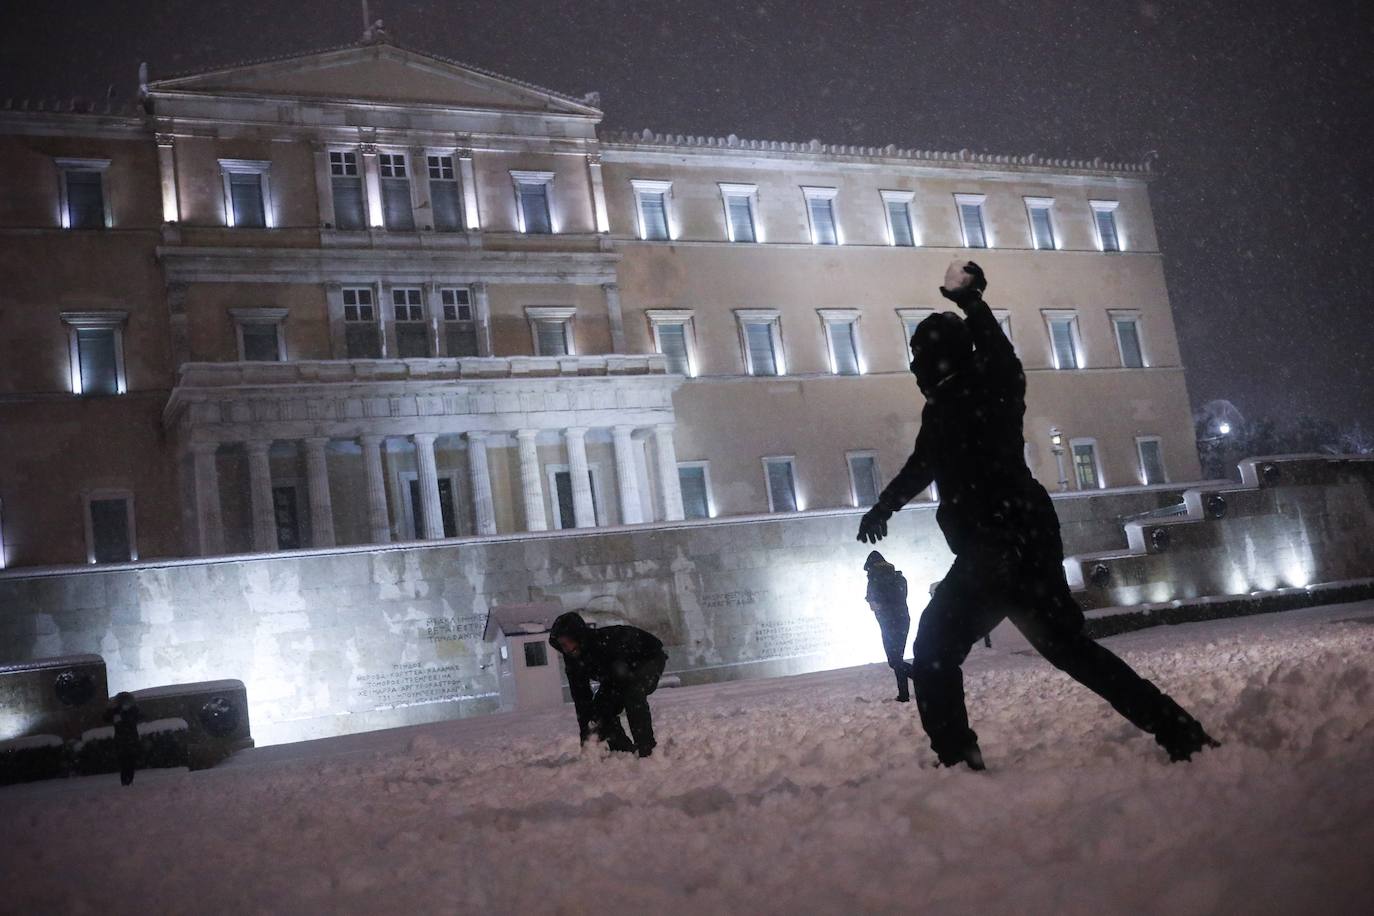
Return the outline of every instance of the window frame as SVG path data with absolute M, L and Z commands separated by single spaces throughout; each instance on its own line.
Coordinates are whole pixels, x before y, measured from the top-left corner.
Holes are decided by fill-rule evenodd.
M 1155 435 L 1134 436 L 1140 481 L 1143 486 L 1166 484 L 1170 483 L 1170 477 L 1164 457 L 1164 452 L 1162 446 L 1162 437 Z M 1152 442 L 1156 445 L 1162 481 L 1150 482 L 1146 473 L 1142 444 Z
M 915 192 L 904 190 L 879 190 L 883 203 L 884 218 L 889 247 L 921 247 L 921 241 L 917 232 L 911 206 L 914 201 Z M 910 246 L 898 244 L 895 238 L 895 232 L 892 221 L 891 206 L 895 203 L 902 204 L 906 215 L 907 225 L 912 241 Z
M 680 483 L 680 473 L 683 468 L 702 468 L 703 478 L 707 507 L 707 514 L 705 518 L 715 518 L 717 513 L 710 473 L 710 460 L 692 460 L 690 461 L 678 461 L 677 466 L 679 473 L 679 485 Z M 695 517 L 688 517 L 694 520 Z
M 1026 208 L 1032 250 L 1058 250 L 1062 249 L 1061 235 L 1054 216 L 1054 197 L 1024 196 L 1023 200 Z M 1034 210 L 1045 210 L 1050 229 L 1050 246 L 1046 248 L 1041 246 L 1036 236 L 1034 217 Z
M 798 512 L 803 511 L 803 503 L 801 498 L 796 467 L 796 455 L 774 455 L 761 457 L 761 463 L 763 468 L 765 488 L 770 514 L 789 511 Z M 790 477 L 794 506 L 794 510 L 779 510 L 774 507 L 773 493 L 769 476 L 769 467 L 770 463 L 787 463 L 790 468 Z
M 428 195 L 431 202 L 431 230 L 440 233 L 452 233 L 468 231 L 464 200 L 464 188 L 462 178 L 461 158 L 455 149 L 430 147 L 423 150 Z M 452 184 L 456 195 L 456 225 L 451 228 L 440 228 L 433 216 L 434 183 Z M 436 167 L 430 163 L 430 159 L 438 159 L 441 176 L 443 167 L 442 160 L 447 159 L 453 174 L 453 178 L 433 177 L 431 169 Z
M 331 231 L 350 232 L 362 232 L 372 229 L 370 210 L 371 206 L 367 184 L 366 168 L 364 156 L 359 146 L 331 145 L 325 149 L 325 157 L 329 178 L 330 210 L 333 216 Z M 334 183 L 336 178 L 357 181 L 360 204 L 360 224 L 355 227 L 342 227 L 339 222 L 337 193 Z M 336 175 L 334 157 L 337 153 L 340 157 L 338 163 L 341 173 Z M 353 174 L 348 174 L 348 156 L 352 157 Z
M 94 227 L 75 227 L 71 226 L 70 199 L 68 187 L 68 173 L 76 171 L 94 171 L 100 173 L 103 216 L 103 229 L 112 228 L 114 223 L 108 183 L 108 172 L 112 160 L 105 158 L 90 158 L 56 157 L 53 161 L 58 172 L 59 182 L 59 225 L 65 230 L 82 229 L 89 231 Z
M 1092 451 L 1094 470 L 1097 480 L 1097 485 L 1096 489 L 1101 490 L 1107 487 L 1106 479 L 1103 470 L 1101 452 L 1096 437 L 1075 437 L 1068 440 L 1068 454 L 1070 461 L 1070 470 L 1073 476 L 1074 490 L 1091 493 L 1091 490 L 1082 486 L 1078 473 L 1077 461 L 1074 448 L 1081 445 L 1091 446 Z
M 801 186 L 806 208 L 811 244 L 815 246 L 844 246 L 844 238 L 838 217 L 836 203 L 839 187 Z M 835 242 L 824 242 L 819 239 L 813 209 L 813 201 L 827 201 Z
M 239 361 L 247 362 L 243 332 L 245 324 L 273 324 L 276 329 L 278 362 L 287 362 L 287 351 L 283 324 L 289 313 L 288 308 L 268 307 L 250 307 L 248 308 L 230 308 L 229 313 L 235 325 L 237 348 Z
M 127 394 L 128 388 L 124 354 L 123 329 L 128 319 L 127 310 L 108 310 L 66 311 L 59 313 L 60 319 L 68 328 L 69 350 L 69 379 L 72 393 L 79 397 L 98 396 L 86 394 L 81 372 L 79 330 L 111 330 L 113 334 L 116 381 L 116 396 Z
M 1008 309 L 991 309 L 993 316 L 1009 342 L 1012 346 L 1015 353 L 1019 353 L 1016 341 L 1012 331 L 1011 311 Z
M 551 507 L 550 518 L 552 530 L 576 530 L 575 526 L 567 528 L 563 526 L 558 504 L 557 473 L 568 473 L 571 481 L 571 467 L 567 462 L 558 464 L 544 464 L 544 469 Z M 605 493 L 600 463 L 588 461 L 587 467 L 591 481 L 594 516 L 594 527 L 599 528 L 606 527 L 608 523 L 605 501 Z
M 744 183 L 718 182 L 723 208 L 727 241 L 733 244 L 763 244 L 764 236 L 759 218 L 759 194 L 757 184 Z M 744 197 L 748 205 L 753 236 L 753 240 L 739 240 L 735 238 L 733 222 L 731 218 L 729 202 L 731 197 Z
M 867 366 L 859 343 L 858 326 L 862 312 L 858 309 L 825 308 L 816 310 L 822 324 L 826 343 L 826 351 L 830 366 L 830 375 L 840 377 L 861 377 L 867 374 Z M 840 324 L 850 324 L 850 339 L 853 349 L 856 371 L 852 374 L 839 372 L 835 351 L 834 327 Z
M 985 250 L 994 248 L 992 235 L 988 223 L 985 207 L 987 195 L 982 193 L 955 193 L 956 213 L 963 248 L 971 250 Z M 964 219 L 963 208 L 966 204 L 979 207 L 980 223 L 984 243 L 980 246 L 970 245 L 967 227 Z
M 275 227 L 276 223 L 271 191 L 270 173 L 272 164 L 270 160 L 254 160 L 219 158 L 218 163 L 220 168 L 223 188 L 223 205 L 226 228 L 270 229 Z M 232 192 L 232 178 L 233 174 L 244 175 L 257 175 L 263 211 L 264 226 L 259 226 L 241 227 L 237 225 L 237 216 L 234 210 Z
M 913 333 L 915 328 L 921 321 L 940 310 L 933 307 L 924 307 L 918 308 L 904 307 L 896 309 L 902 331 L 901 343 L 903 356 L 902 361 L 903 365 L 909 365 L 912 359 L 910 341 L 912 334 L 907 331 L 909 325 Z
M 360 359 L 369 359 L 373 357 L 349 357 L 347 345 L 347 327 L 353 323 L 361 324 L 365 322 L 361 319 L 350 321 L 346 316 L 348 305 L 344 300 L 349 291 L 367 290 L 371 298 L 370 306 L 373 310 L 373 316 L 370 320 L 377 330 L 379 359 L 385 359 L 388 355 L 388 344 L 381 304 L 383 298 L 379 284 L 364 282 L 342 283 L 337 287 L 337 316 L 339 359 L 349 360 Z M 355 303 L 355 307 L 361 307 L 362 303 Z
M 630 179 L 635 199 L 635 206 L 639 240 L 644 241 L 655 241 L 670 242 L 676 239 L 670 205 L 672 185 L 672 180 Z M 644 198 L 646 194 L 662 194 L 663 204 L 665 237 L 661 239 L 650 239 L 647 234 L 647 223 L 644 212 Z
M 437 300 L 437 311 L 435 319 L 440 331 L 439 335 L 445 356 L 451 358 L 475 358 L 457 356 L 449 351 L 448 324 L 468 321 L 472 323 L 478 357 L 489 356 L 489 351 L 484 332 L 484 324 L 479 305 L 478 296 L 471 285 L 439 285 L 435 287 L 435 296 Z M 452 307 L 456 316 L 459 308 L 465 304 L 472 318 L 468 319 L 455 318 L 447 319 L 445 309 Z M 449 292 L 466 294 L 467 303 L 460 303 L 456 294 L 453 303 L 444 303 L 444 295 Z
M 463 475 L 459 469 L 441 468 L 436 471 L 436 485 L 439 480 L 448 480 L 455 528 L 455 537 L 465 537 L 473 534 L 469 507 L 463 497 Z M 419 470 L 401 470 L 396 473 L 400 492 L 402 534 L 408 535 L 403 540 L 424 540 L 424 535 L 418 526 L 420 521 L 416 516 L 414 503 L 411 498 L 410 484 L 419 482 Z M 442 529 L 442 503 L 440 509 L 440 521 Z
M 1078 313 L 1077 309 L 1043 309 L 1042 313 L 1047 334 L 1051 367 L 1057 371 L 1073 371 L 1086 369 L 1086 361 Z M 1069 320 L 1071 341 L 1073 346 L 1077 365 L 1070 367 L 1064 367 L 1059 364 L 1059 354 L 1054 342 L 1053 321 Z
M 1126 251 L 1126 247 L 1123 237 L 1120 222 L 1116 215 L 1120 204 L 1120 200 L 1110 200 L 1090 199 L 1088 202 L 1092 212 L 1092 223 L 1098 250 L 1103 253 L 1120 253 Z M 1099 223 L 1099 217 L 1100 213 L 1108 213 L 1111 217 L 1115 238 L 1116 247 L 1112 249 L 1106 248 Z
M 775 309 L 736 309 L 735 313 L 745 374 L 750 377 L 773 378 L 787 376 L 787 367 L 782 335 L 780 310 Z M 771 375 L 759 375 L 755 373 L 750 356 L 747 329 L 748 323 L 765 323 L 769 324 L 773 348 L 775 374 Z
M 855 458 L 871 458 L 873 462 L 873 470 L 875 494 L 875 501 L 882 492 L 882 477 L 876 449 L 859 449 L 846 451 L 846 463 L 849 473 L 851 505 L 856 508 L 864 507 L 860 502 L 853 462 Z
M 1150 359 L 1146 348 L 1142 331 L 1142 313 L 1138 310 L 1124 309 L 1109 309 L 1108 313 L 1117 347 L 1119 359 L 1122 368 L 1129 369 L 1139 369 L 1150 368 Z M 1127 366 L 1125 359 L 1124 345 L 1121 338 L 1120 323 L 1131 323 L 1135 325 L 1136 342 L 1140 357 L 1141 366 Z
M 433 358 L 435 350 L 435 325 L 426 286 L 422 284 L 398 284 L 387 284 L 386 290 L 389 300 L 387 315 L 383 320 L 391 325 L 392 333 L 387 335 L 387 339 L 395 342 L 395 351 L 394 358 L 401 359 Z M 425 353 L 421 356 L 405 356 L 400 353 L 400 325 L 419 325 L 424 329 Z M 396 308 L 406 308 L 407 316 L 414 307 L 419 307 L 421 317 L 417 319 L 411 318 L 400 319 L 396 317 Z M 397 293 L 409 294 L 413 292 L 418 294 L 418 302 L 396 303 Z
M 93 519 L 91 513 L 91 504 L 96 501 L 115 500 L 123 500 L 126 505 L 126 526 L 130 555 L 127 560 L 111 561 L 113 563 L 130 563 L 138 561 L 139 553 L 137 540 L 135 506 L 135 497 L 132 489 L 115 487 L 117 488 L 98 488 L 83 490 L 81 494 L 87 555 L 87 562 L 91 565 L 99 565 L 96 556 Z
M 522 234 L 540 235 L 545 233 L 531 232 L 527 229 L 527 220 L 520 188 L 522 184 L 542 185 L 544 189 L 544 198 L 548 219 L 550 235 L 558 234 L 559 226 L 554 207 L 551 186 L 555 177 L 555 172 L 542 170 L 509 170 L 515 199 L 515 207 L 518 231 Z
M 649 323 L 655 352 L 663 356 L 660 328 L 665 325 L 683 325 L 683 335 L 689 372 L 686 377 L 695 379 L 699 372 L 695 339 L 694 310 L 686 309 L 649 309 L 644 312 Z
M 576 306 L 525 306 L 525 311 L 531 334 L 532 354 L 536 357 L 560 358 L 577 355 L 575 346 L 574 323 L 576 311 Z M 539 354 L 538 323 L 542 321 L 560 321 L 563 325 L 566 354 Z

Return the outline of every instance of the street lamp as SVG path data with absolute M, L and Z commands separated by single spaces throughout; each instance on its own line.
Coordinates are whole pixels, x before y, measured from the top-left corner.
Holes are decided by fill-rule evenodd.
M 1058 482 L 1060 491 L 1066 491 L 1068 487 L 1068 482 L 1065 471 L 1064 460 L 1064 453 L 1062 431 L 1057 427 L 1051 427 L 1050 434 L 1051 450 L 1056 459 L 1058 471 Z

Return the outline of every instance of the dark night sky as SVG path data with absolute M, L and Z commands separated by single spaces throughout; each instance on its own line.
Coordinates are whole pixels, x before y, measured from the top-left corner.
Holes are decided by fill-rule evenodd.
M 372 10 L 400 42 L 573 94 L 600 90 L 608 126 L 719 135 L 1006 152 L 1137 160 L 1149 149 L 1160 153 L 1152 196 L 1193 404 L 1223 396 L 1249 416 L 1313 415 L 1374 422 L 1374 124 L 1374 4 L 1366 0 L 1255 3 L 1094 0 L 1090 2 L 765 2 L 589 0 L 535 3 L 516 0 L 372 0 Z M 128 100 L 139 60 L 148 60 L 153 76 L 353 42 L 362 30 L 359 0 L 174 0 L 134 2 L 10 3 L 0 44 L 0 96 L 102 97 L 110 82 Z

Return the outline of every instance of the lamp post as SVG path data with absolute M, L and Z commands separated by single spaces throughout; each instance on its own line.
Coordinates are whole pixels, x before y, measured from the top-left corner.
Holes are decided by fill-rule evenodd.
M 1068 491 L 1068 482 L 1065 471 L 1064 460 L 1064 453 L 1062 431 L 1057 427 L 1051 427 L 1050 434 L 1051 450 L 1056 459 L 1058 474 L 1058 482 L 1060 491 Z

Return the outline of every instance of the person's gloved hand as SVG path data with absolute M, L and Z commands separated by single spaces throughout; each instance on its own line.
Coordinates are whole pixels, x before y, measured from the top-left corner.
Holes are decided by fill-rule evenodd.
M 967 279 L 956 285 L 942 285 L 939 289 L 942 296 L 953 302 L 963 310 L 967 310 L 971 305 L 980 300 L 987 286 L 986 277 L 981 267 L 974 262 L 970 261 L 961 266 L 963 273 L 968 275 Z M 948 273 L 946 277 L 947 283 L 952 282 Z
M 857 538 L 858 542 L 875 544 L 887 536 L 887 521 L 892 516 L 890 512 L 878 506 L 874 506 L 862 517 Z

